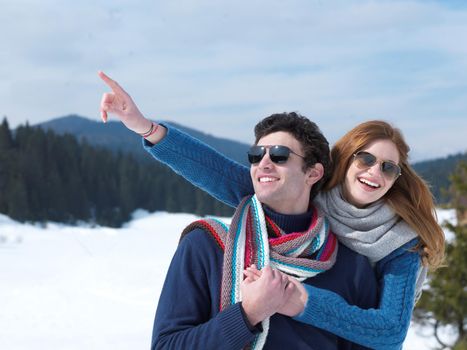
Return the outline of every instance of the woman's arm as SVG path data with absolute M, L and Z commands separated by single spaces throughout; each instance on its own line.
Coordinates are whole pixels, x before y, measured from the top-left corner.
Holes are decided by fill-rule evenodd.
M 414 305 L 414 296 L 416 276 L 420 263 L 419 255 L 415 252 L 409 252 L 406 244 L 378 263 L 377 267 L 382 277 L 380 281 L 381 291 L 379 308 L 366 310 L 350 305 L 341 297 L 333 292 L 308 285 L 304 285 L 309 296 L 304 311 L 293 319 L 321 328 L 351 341 L 368 347 L 380 349 L 399 349 L 406 337 Z
M 244 196 L 254 193 L 248 168 L 224 156 L 209 146 L 171 126 L 168 130 L 166 126 L 152 122 L 143 116 L 129 94 L 115 81 L 102 72 L 98 72 L 99 77 L 103 80 L 112 91 L 103 94 L 100 106 L 101 117 L 105 123 L 108 119 L 108 113 L 114 114 L 130 130 L 144 137 L 144 147 L 156 159 L 167 165 L 173 170 L 198 187 L 232 207 L 236 207 Z
M 206 144 L 183 132 L 172 126 L 159 124 L 167 129 L 167 132 L 163 139 L 154 145 L 145 140 L 143 141 L 144 147 L 155 159 L 169 166 L 173 171 L 182 176 L 190 182 L 208 193 L 217 199 L 235 208 L 244 196 L 254 193 L 249 171 L 247 167 L 236 162 L 226 157 Z

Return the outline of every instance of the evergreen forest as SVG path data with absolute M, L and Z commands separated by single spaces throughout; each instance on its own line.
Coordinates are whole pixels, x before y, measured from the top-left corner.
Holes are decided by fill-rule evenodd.
M 71 134 L 58 135 L 52 131 L 26 125 L 19 126 L 13 133 L 5 117 L 0 126 L 0 212 L 18 221 L 46 222 L 51 221 L 75 224 L 81 221 L 105 226 L 118 227 L 130 219 L 131 213 L 138 208 L 150 211 L 187 212 L 202 215 L 230 216 L 234 211 L 197 189 L 163 165 L 153 162 L 142 162 L 133 155 L 91 145 L 84 139 L 79 141 Z

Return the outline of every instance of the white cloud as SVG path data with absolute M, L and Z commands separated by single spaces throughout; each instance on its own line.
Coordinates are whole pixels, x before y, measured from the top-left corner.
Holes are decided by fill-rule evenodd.
M 190 0 L 165 2 L 143 1 L 135 3 L 127 0 L 94 2 L 24 1 L 2 0 L 0 18 L 3 28 L 0 38 L 6 49 L 0 52 L 0 113 L 8 116 L 12 125 L 29 120 L 34 122 L 72 113 L 77 113 L 96 118 L 99 99 L 106 87 L 96 78 L 96 71 L 101 68 L 120 81 L 140 105 L 144 112 L 156 118 L 160 116 L 219 135 L 248 141 L 257 120 L 271 112 L 297 110 L 320 122 L 324 131 L 331 130 L 330 139 L 342 134 L 347 127 L 360 120 L 382 118 L 398 121 L 431 119 L 433 128 L 425 131 L 429 141 L 450 125 L 440 120 L 456 120 L 457 128 L 447 130 L 446 135 L 454 135 L 467 126 L 466 111 L 467 47 L 462 43 L 467 35 L 467 10 L 450 2 L 432 1 L 239 1 L 235 2 Z M 423 157 L 443 155 L 431 142 L 414 137 L 413 149 L 424 153 Z M 445 137 L 446 153 L 462 150 L 462 138 Z

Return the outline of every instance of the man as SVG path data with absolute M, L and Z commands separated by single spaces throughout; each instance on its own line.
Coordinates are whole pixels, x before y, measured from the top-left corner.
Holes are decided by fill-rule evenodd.
M 319 184 L 330 165 L 328 143 L 314 123 L 296 113 L 272 115 L 255 126 L 256 142 L 249 152 L 250 172 L 256 196 L 244 200 L 235 213 L 229 233 L 220 223 L 210 220 L 193 223 L 185 230 L 169 269 L 159 301 L 154 324 L 152 349 L 239 349 L 248 347 L 270 349 L 353 349 L 359 347 L 330 333 L 295 321 L 279 313 L 288 307 L 287 302 L 296 288 L 278 269 L 303 279 L 308 283 L 334 291 L 351 303 L 363 308 L 376 307 L 376 283 L 373 272 L 366 259 L 342 246 L 337 247 L 337 242 L 332 234 L 327 231 L 324 218 L 310 205 L 310 195 L 314 186 Z M 253 263 L 263 269 L 258 281 L 243 280 L 243 269 Z M 310 255 L 303 253 L 296 257 L 286 251 L 308 251 L 314 249 Z M 354 270 L 360 271 L 365 280 L 356 278 Z M 260 242 L 265 233 L 268 241 L 262 246 Z M 262 234 L 257 227 L 263 225 L 265 230 Z
M 255 127 L 256 143 L 249 153 L 255 196 L 244 200 L 236 211 L 229 231 L 219 222 L 208 220 L 194 223 L 185 230 L 169 269 L 159 301 L 154 324 L 152 349 L 239 349 L 244 348 L 285 349 L 360 349 L 364 348 L 325 331 L 295 321 L 285 315 L 293 315 L 301 310 L 293 305 L 298 289 L 279 269 L 312 285 L 335 292 L 348 302 L 361 308 L 377 307 L 377 286 L 373 272 L 366 258 L 351 251 L 342 245 L 337 246 L 333 235 L 328 232 L 325 219 L 309 204 L 330 172 L 329 148 L 326 140 L 314 123 L 296 113 L 269 116 Z M 181 151 L 189 168 L 191 149 L 182 148 L 172 144 L 174 137 L 165 138 L 167 133 L 176 134 L 178 140 L 185 138 L 184 134 L 171 126 L 169 130 L 148 120 L 141 114 L 129 95 L 113 80 L 100 71 L 99 75 L 113 91 L 102 96 L 101 115 L 106 122 L 108 113 L 115 113 L 127 128 L 138 133 L 146 139 L 146 147 L 154 156 L 163 154 L 165 159 L 177 159 Z M 258 279 L 243 279 L 242 272 L 252 263 L 263 271 Z M 199 185 L 211 180 L 200 178 Z

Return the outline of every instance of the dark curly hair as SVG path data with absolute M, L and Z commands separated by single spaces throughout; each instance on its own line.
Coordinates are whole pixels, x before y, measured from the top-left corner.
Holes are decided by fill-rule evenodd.
M 307 118 L 297 113 L 293 112 L 287 113 L 283 113 L 273 114 L 263 119 L 254 128 L 256 145 L 261 138 L 272 133 L 282 131 L 290 133 L 296 139 L 300 142 L 304 152 L 304 161 L 303 172 L 317 163 L 322 163 L 324 170 L 324 175 L 318 182 L 314 184 L 310 192 L 310 202 L 321 189 L 332 173 L 332 165 L 330 155 L 329 143 L 316 124 Z

